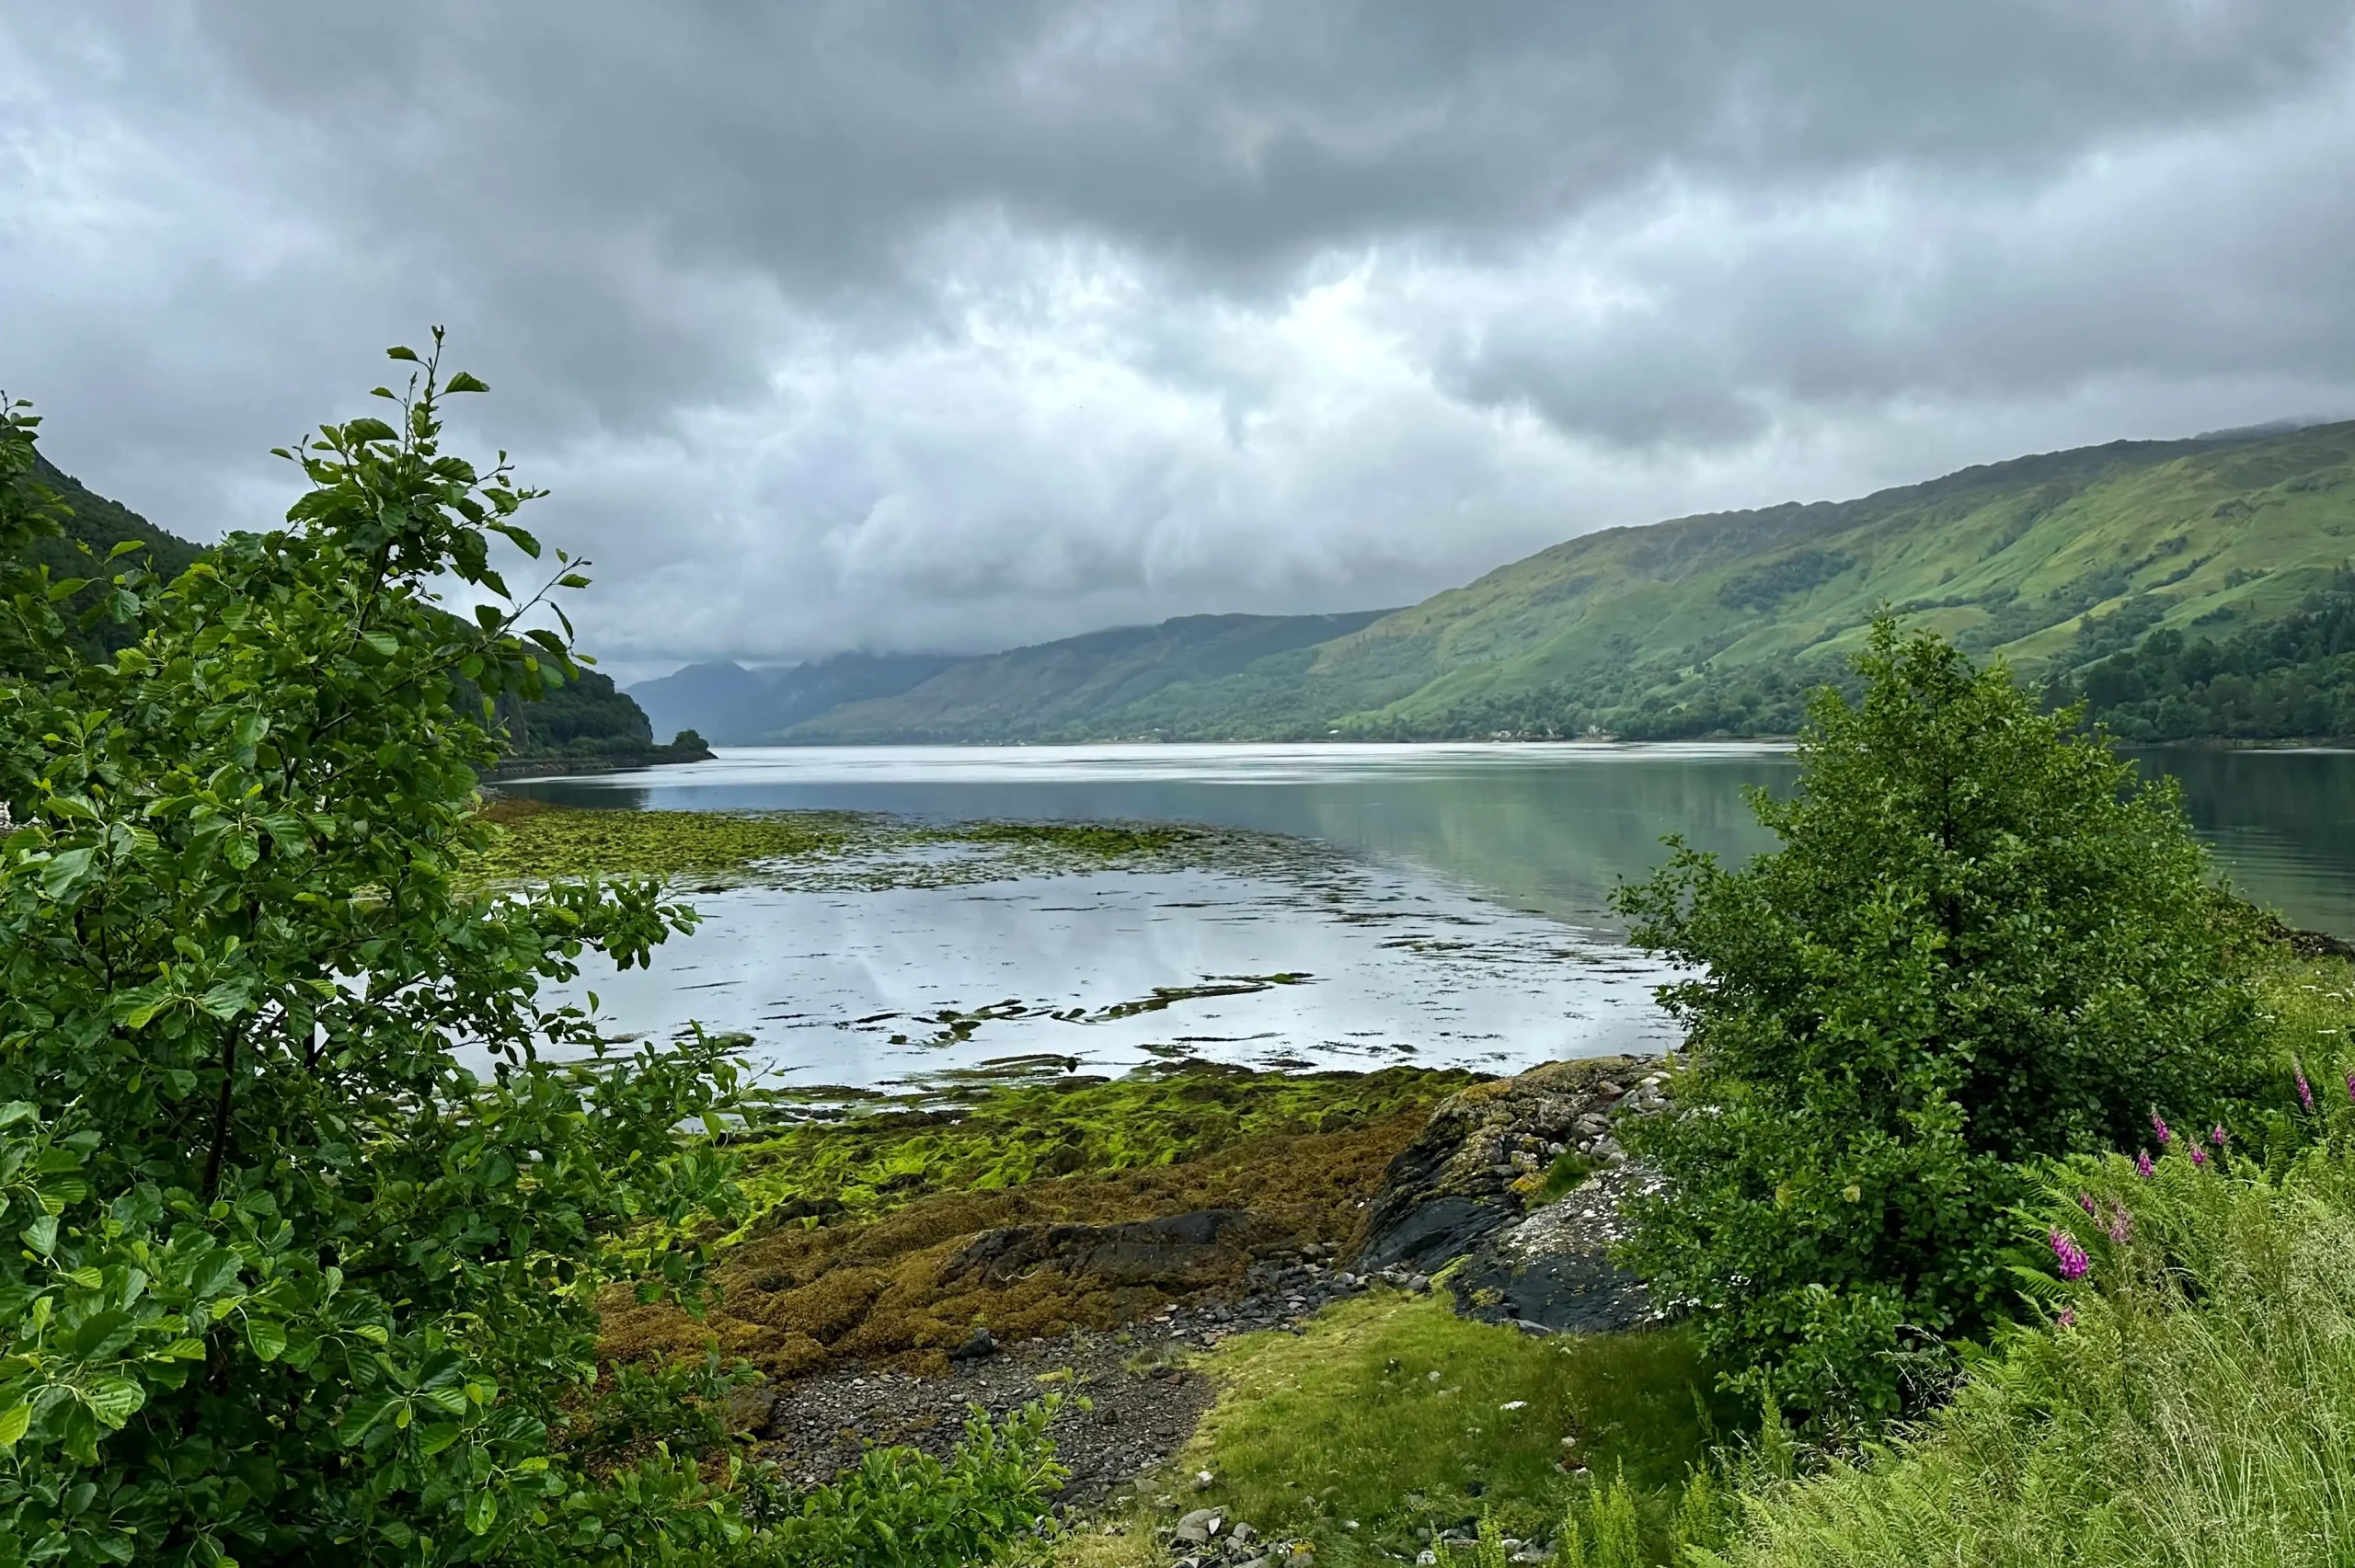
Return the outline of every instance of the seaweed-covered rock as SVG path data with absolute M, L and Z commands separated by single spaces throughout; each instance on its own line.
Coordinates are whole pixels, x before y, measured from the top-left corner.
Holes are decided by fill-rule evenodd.
M 1002 1285 L 1042 1269 L 1125 1285 L 1150 1285 L 1179 1292 L 1229 1280 L 1247 1268 L 1254 1247 L 1264 1247 L 1282 1235 L 1281 1228 L 1258 1211 L 1231 1208 L 1198 1211 L 1112 1225 L 1064 1224 L 1003 1227 L 982 1232 L 946 1263 L 939 1276 L 945 1284 L 973 1277 Z

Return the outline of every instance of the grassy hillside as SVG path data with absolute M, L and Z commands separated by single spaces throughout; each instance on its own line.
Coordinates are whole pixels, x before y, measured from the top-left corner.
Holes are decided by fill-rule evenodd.
M 2292 613 L 2355 552 L 2355 424 L 2335 424 L 2268 438 L 2114 444 L 1992 464 L 1850 502 L 1794 505 L 1603 532 L 1567 542 L 1319 647 L 1300 670 L 1290 707 L 1271 701 L 1260 670 L 1165 696 L 1155 717 L 1171 733 L 1205 733 L 1239 718 L 1259 733 L 1425 737 L 1511 731 L 1572 733 L 1592 723 L 1624 733 L 1662 735 L 1789 728 L 1791 692 L 1840 669 L 1876 607 L 1887 603 L 1976 651 L 2000 650 L 2026 673 L 2057 672 L 2083 651 L 2079 623 L 2131 609 L 2137 630 L 2250 626 Z
M 1351 614 L 1303 616 L 1207 615 L 1178 618 L 1153 626 L 1123 627 L 959 662 L 897 696 L 848 704 L 795 726 L 784 738 L 798 743 L 1077 738 L 1139 732 L 1131 713 L 1172 685 L 1208 686 L 1306 657 L 1314 647 L 1369 625 L 1383 611 Z
M 2159 442 L 2126 442 L 2016 459 L 1855 499 L 1716 514 L 1581 535 L 1400 612 L 1324 617 L 1200 616 L 1107 632 L 953 663 L 897 693 L 870 695 L 741 738 L 829 742 L 1568 736 L 1597 728 L 1634 739 L 1787 733 L 1797 727 L 1807 689 L 1843 675 L 1872 614 L 1884 604 L 1976 653 L 2001 652 L 2025 675 L 2064 686 L 2079 671 L 2154 635 L 2162 648 L 2212 640 L 2273 647 L 2269 629 L 2311 611 L 2355 554 L 2355 422 Z M 2327 672 L 2273 681 L 2292 698 L 2239 708 L 2227 734 L 2269 733 L 2263 712 L 2338 713 L 2301 694 L 2337 681 Z M 2206 733 L 2180 704 L 2151 733 Z

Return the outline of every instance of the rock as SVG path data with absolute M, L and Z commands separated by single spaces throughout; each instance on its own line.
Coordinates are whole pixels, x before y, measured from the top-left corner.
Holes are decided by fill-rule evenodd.
M 1534 1337 L 1545 1337 L 1556 1332 L 1545 1323 L 1525 1318 L 1515 1318 L 1511 1321 L 1511 1326 Z
M 996 1354 L 1000 1348 L 986 1327 L 976 1326 L 966 1340 L 948 1352 L 948 1358 L 953 1362 L 968 1362 L 986 1358 Z
M 1246 1543 L 1256 1538 L 1257 1532 L 1246 1521 L 1236 1521 L 1229 1531 L 1229 1539 L 1237 1543 Z
M 1218 1510 L 1205 1508 L 1191 1511 L 1182 1516 L 1174 1528 L 1173 1536 L 1177 1540 L 1194 1545 L 1206 1544 L 1214 1533 L 1219 1520 Z
M 1634 1059 L 1621 1057 L 1549 1063 L 1511 1079 L 1474 1085 L 1442 1103 L 1417 1139 L 1392 1162 L 1380 1192 L 1368 1204 L 1364 1237 L 1356 1263 L 1361 1273 L 1402 1264 L 1425 1276 L 1522 1216 L 1533 1171 L 1517 1169 L 1511 1154 L 1518 1146 L 1573 1142 L 1582 1116 L 1603 1127 L 1598 1107 L 1599 1084 L 1617 1081 L 1639 1066 Z

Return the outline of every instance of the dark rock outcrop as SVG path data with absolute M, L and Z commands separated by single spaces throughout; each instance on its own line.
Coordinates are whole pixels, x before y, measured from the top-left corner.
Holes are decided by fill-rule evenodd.
M 1442 1104 L 1413 1143 L 1395 1159 L 1369 1211 L 1353 1267 L 1391 1276 L 1442 1271 L 1460 1312 L 1487 1322 L 1519 1323 L 1532 1332 L 1624 1330 L 1651 1318 L 1651 1307 L 1641 1283 L 1609 1259 L 1608 1249 L 1623 1237 L 1619 1199 L 1650 1179 L 1627 1162 L 1611 1131 L 1616 1118 L 1661 1104 L 1660 1063 L 1652 1059 L 1615 1057 L 1546 1064 L 1512 1079 L 1476 1085 Z M 1531 1211 L 1553 1162 L 1568 1151 L 1597 1167 L 1580 1186 Z

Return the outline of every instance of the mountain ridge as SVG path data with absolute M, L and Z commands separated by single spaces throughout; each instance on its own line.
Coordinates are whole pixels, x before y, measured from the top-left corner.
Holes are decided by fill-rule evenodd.
M 2072 671 L 2119 650 L 2120 634 L 2241 632 L 2298 613 L 2355 555 L 2355 422 L 2283 422 L 2175 441 L 2125 441 L 2002 460 L 1856 498 L 1708 513 L 1580 534 L 1399 610 L 1335 617 L 1183 617 L 955 661 L 922 681 L 801 719 L 771 738 L 789 743 L 1163 739 L 1442 738 L 1573 735 L 1598 729 L 1645 739 L 1790 732 L 1809 686 L 1838 678 L 1880 607 L 2035 677 L 2064 684 Z M 1262 647 L 1217 623 L 1263 623 Z

